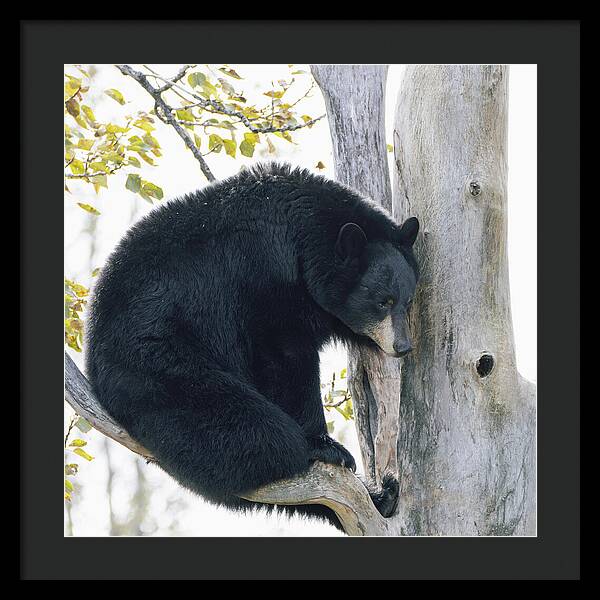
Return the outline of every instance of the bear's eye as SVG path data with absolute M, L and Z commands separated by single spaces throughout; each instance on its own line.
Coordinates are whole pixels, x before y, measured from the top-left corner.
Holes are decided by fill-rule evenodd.
M 393 298 L 387 298 L 387 299 L 378 303 L 379 307 L 382 308 L 387 308 L 393 306 L 395 301 L 394 300 Z

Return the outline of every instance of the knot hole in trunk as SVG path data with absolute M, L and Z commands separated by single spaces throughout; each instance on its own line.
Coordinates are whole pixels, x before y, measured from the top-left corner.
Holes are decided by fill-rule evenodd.
M 476 362 L 476 368 L 478 375 L 482 378 L 488 377 L 492 371 L 495 364 L 494 356 L 488 353 L 483 353 L 480 357 Z

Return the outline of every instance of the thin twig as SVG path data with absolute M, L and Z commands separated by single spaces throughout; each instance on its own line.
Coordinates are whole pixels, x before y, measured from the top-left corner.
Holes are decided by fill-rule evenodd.
M 199 106 L 205 108 L 211 107 L 220 114 L 224 114 L 228 116 L 232 116 L 240 119 L 245 126 L 251 131 L 255 133 L 271 133 L 289 131 L 293 131 L 302 128 L 311 126 L 326 116 L 325 114 L 300 124 L 280 127 L 272 126 L 262 127 L 258 127 L 252 124 L 251 120 L 243 112 L 234 110 L 215 100 L 209 99 L 205 99 L 198 95 L 173 83 L 172 88 L 180 90 L 196 99 L 196 103 L 182 108 L 191 108 L 195 106 Z M 155 77 L 169 83 L 172 81 L 159 76 Z
M 210 182 L 216 181 L 215 177 L 193 141 L 177 121 L 172 114 L 171 109 L 162 98 L 160 92 L 150 84 L 146 75 L 133 69 L 127 65 L 115 65 L 123 74 L 131 77 L 139 83 L 153 98 L 155 102 L 156 114 L 162 121 L 172 126 L 190 150 L 198 162 L 203 173 Z
M 335 403 L 328 404 L 328 403 L 322 404 L 326 408 L 334 408 L 338 407 L 343 404 L 349 400 L 350 400 L 350 396 L 346 396 L 346 397 L 339 401 Z
M 188 69 L 192 68 L 196 65 L 184 65 L 176 75 L 170 80 L 162 86 L 156 89 L 157 93 L 161 94 L 169 89 L 184 77 Z M 156 79 L 163 79 L 160 75 L 146 65 L 142 65 L 147 69 L 154 75 Z
M 78 417 L 78 415 L 72 415 L 70 419 L 69 425 L 66 433 L 64 441 L 64 446 L 66 450 L 67 446 L 67 445 L 70 434 Z

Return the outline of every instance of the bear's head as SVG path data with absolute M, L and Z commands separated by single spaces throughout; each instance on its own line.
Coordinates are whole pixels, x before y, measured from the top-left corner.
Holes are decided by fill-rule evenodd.
M 340 266 L 339 274 L 345 285 L 339 286 L 343 291 L 338 298 L 338 302 L 331 312 L 356 334 L 370 338 L 388 355 L 402 357 L 412 350 L 412 344 L 408 328 L 407 317 L 415 291 L 418 276 L 412 249 L 419 230 L 419 221 L 412 217 L 396 230 L 394 239 L 390 241 L 369 241 L 363 229 L 355 223 L 347 223 L 340 228 L 336 243 L 335 250 Z

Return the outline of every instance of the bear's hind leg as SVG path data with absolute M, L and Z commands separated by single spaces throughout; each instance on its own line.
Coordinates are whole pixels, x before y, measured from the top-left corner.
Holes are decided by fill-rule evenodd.
M 129 424 L 130 433 L 154 454 L 160 466 L 184 486 L 214 502 L 238 506 L 236 496 L 278 479 L 291 477 L 307 470 L 309 466 L 309 448 L 304 432 L 292 418 L 253 389 L 228 374 L 210 372 L 199 385 L 187 386 L 180 392 L 186 396 L 184 400 L 177 400 L 177 408 L 166 407 L 140 415 Z

